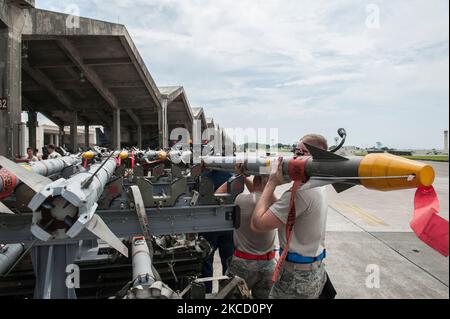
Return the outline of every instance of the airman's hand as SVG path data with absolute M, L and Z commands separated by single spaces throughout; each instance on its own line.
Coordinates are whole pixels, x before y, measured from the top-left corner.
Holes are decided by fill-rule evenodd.
M 272 184 L 274 186 L 278 186 L 286 183 L 286 182 L 283 175 L 283 157 L 279 157 L 277 160 L 277 165 L 271 165 L 271 172 L 268 183 Z

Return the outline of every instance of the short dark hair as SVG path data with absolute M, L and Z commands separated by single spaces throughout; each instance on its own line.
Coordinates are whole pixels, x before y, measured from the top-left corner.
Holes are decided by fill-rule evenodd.
M 305 142 L 314 146 L 318 147 L 324 150 L 328 150 L 328 144 L 326 138 L 321 135 L 317 134 L 308 134 L 301 138 L 300 142 Z
M 49 143 L 48 148 L 51 149 L 55 150 L 56 149 L 55 145 L 51 144 L 50 145 Z
M 34 151 L 32 147 L 29 147 L 28 146 L 27 151 L 32 150 L 34 153 Z

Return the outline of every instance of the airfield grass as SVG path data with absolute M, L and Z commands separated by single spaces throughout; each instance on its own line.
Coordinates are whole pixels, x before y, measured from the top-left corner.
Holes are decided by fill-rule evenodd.
M 413 160 L 424 161 L 446 162 L 449 162 L 449 156 L 447 155 L 416 155 L 414 156 L 402 156 L 402 157 Z M 354 152 L 355 157 L 356 156 L 364 156 L 368 154 L 368 153 L 364 151 Z
M 403 156 L 406 158 L 414 160 L 425 161 L 445 162 L 449 162 L 449 156 L 443 155 L 437 155 L 435 156 Z

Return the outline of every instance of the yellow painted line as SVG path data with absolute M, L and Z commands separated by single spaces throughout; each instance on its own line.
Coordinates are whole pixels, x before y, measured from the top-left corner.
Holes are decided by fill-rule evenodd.
M 357 216 L 367 223 L 367 224 L 375 226 L 379 225 L 380 226 L 384 226 L 388 227 L 389 225 L 383 220 L 365 211 L 357 205 L 345 202 L 335 202 L 336 205 L 340 207 L 340 208 Z

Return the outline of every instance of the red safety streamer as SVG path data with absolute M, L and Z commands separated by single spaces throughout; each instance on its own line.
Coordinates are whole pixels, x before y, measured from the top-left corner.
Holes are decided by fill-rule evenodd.
M 300 187 L 303 181 L 299 180 L 295 181 L 291 191 L 290 206 L 288 217 L 285 230 L 286 240 L 286 244 L 283 250 L 283 252 L 280 256 L 275 267 L 274 274 L 273 272 L 272 282 L 275 283 L 277 279 L 282 265 L 287 256 L 289 249 L 293 227 L 295 223 L 296 217 L 296 211 L 295 202 L 296 192 Z
M 429 187 L 419 187 L 415 195 L 414 202 L 414 216 L 410 224 L 411 227 L 415 234 L 426 244 L 446 257 L 449 255 L 449 222 L 437 214 L 440 212 L 440 207 L 438 198 L 434 188 L 431 186 Z
M 291 239 L 292 232 L 296 219 L 296 214 L 295 199 L 297 190 L 301 187 L 302 183 L 306 181 L 305 168 L 306 163 L 309 157 L 300 157 L 290 161 L 288 169 L 290 177 L 294 182 L 291 192 L 289 213 L 288 216 L 285 230 L 286 240 L 286 244 L 282 254 L 279 258 L 275 267 L 274 274 L 273 272 L 272 282 L 275 283 L 277 279 L 282 265 L 287 256 Z
M 135 159 L 134 150 L 132 150 L 131 155 L 130 161 L 131 169 L 134 169 L 135 163 Z

